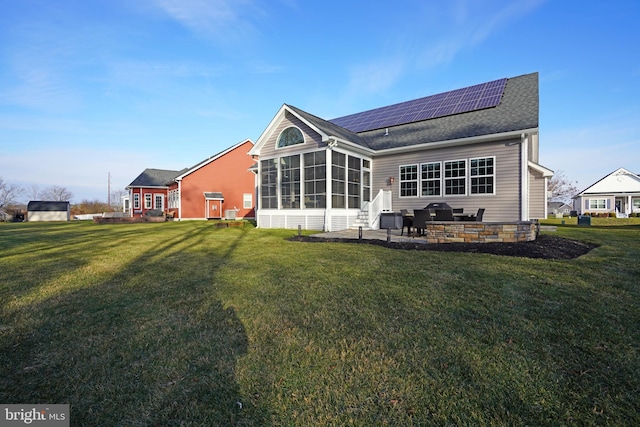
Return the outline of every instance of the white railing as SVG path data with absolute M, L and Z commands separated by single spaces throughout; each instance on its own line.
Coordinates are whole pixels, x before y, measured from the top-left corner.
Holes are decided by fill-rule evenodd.
M 380 213 L 384 212 L 388 212 L 392 211 L 392 197 L 390 191 L 385 191 L 381 189 L 372 201 L 368 203 L 368 213 L 369 227 L 372 229 L 379 229 L 379 219 Z

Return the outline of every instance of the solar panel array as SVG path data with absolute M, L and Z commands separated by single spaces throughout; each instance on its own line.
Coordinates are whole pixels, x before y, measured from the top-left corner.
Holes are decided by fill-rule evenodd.
M 497 106 L 500 102 L 507 79 L 505 78 L 489 82 L 396 104 L 346 116 L 330 120 L 330 122 L 354 132 L 360 132 L 414 122 L 473 111 Z

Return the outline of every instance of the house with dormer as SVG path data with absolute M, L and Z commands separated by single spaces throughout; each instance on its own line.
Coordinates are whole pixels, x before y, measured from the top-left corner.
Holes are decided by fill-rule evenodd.
M 297 228 L 332 231 L 362 226 L 378 229 L 381 213 L 420 209 L 431 203 L 445 203 L 468 212 L 485 209 L 483 221 L 525 221 L 545 218 L 547 214 L 547 182 L 553 173 L 539 163 L 538 73 L 501 79 L 329 120 L 317 116 L 291 105 L 283 104 L 249 152 L 257 161 L 257 225 L 262 228 Z

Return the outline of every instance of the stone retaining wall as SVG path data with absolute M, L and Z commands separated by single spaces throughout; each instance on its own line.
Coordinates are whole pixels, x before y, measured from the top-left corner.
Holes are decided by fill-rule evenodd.
M 451 243 L 455 242 L 474 243 L 505 242 L 522 242 L 535 240 L 536 236 L 536 222 L 527 221 L 506 223 L 472 222 L 445 222 L 436 221 L 432 222 L 427 222 L 425 231 L 427 243 Z

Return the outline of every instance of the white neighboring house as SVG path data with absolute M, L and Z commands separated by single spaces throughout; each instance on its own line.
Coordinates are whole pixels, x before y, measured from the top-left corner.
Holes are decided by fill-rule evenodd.
M 640 176 L 624 168 L 620 168 L 599 180 L 576 195 L 573 199 L 573 203 L 574 209 L 580 214 L 598 214 L 614 212 L 620 217 L 625 217 L 632 213 L 640 213 Z
M 29 222 L 38 221 L 70 221 L 70 202 L 66 201 L 29 201 L 27 208 L 27 219 Z

